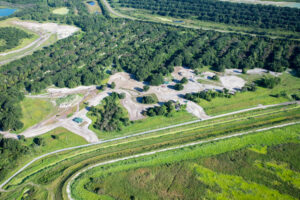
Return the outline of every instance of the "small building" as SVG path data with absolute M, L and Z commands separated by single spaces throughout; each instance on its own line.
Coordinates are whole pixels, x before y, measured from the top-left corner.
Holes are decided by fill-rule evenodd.
M 83 119 L 78 117 L 74 117 L 76 118 L 73 118 L 73 121 L 77 123 L 78 123 L 78 124 L 83 122 Z

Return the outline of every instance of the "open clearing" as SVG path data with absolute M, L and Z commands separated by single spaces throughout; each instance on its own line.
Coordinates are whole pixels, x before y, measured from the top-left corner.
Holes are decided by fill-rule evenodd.
M 280 75 L 282 79 L 282 84 L 271 90 L 259 87 L 256 92 L 238 92 L 246 82 L 247 77 L 255 76 L 256 77 L 262 75 L 254 74 L 245 75 L 236 70 L 229 70 L 224 73 L 218 73 L 221 82 L 212 81 L 211 78 L 215 73 L 207 71 L 198 75 L 191 69 L 176 66 L 172 75 L 172 81 L 168 81 L 164 84 L 159 86 L 150 86 L 150 89 L 146 92 L 142 89 L 145 84 L 132 78 L 130 74 L 123 72 L 116 73 L 109 78 L 108 84 L 115 83 L 116 87 L 112 89 L 108 87 L 103 91 L 98 91 L 96 86 L 82 86 L 70 89 L 66 88 L 49 88 L 45 94 L 28 96 L 37 99 L 50 98 L 54 103 L 65 99 L 69 100 L 59 105 L 62 109 L 60 113 L 32 126 L 20 133 L 26 137 L 34 137 L 48 132 L 59 127 L 63 127 L 72 132 L 83 137 L 90 142 L 96 142 L 100 139 L 108 138 L 131 133 L 148 130 L 154 127 L 163 126 L 184 122 L 193 118 L 193 116 L 200 119 L 208 119 L 212 115 L 221 114 L 234 111 L 258 106 L 285 102 L 291 100 L 286 97 L 275 97 L 271 95 L 284 90 L 289 93 L 296 92 L 299 80 L 286 72 Z M 100 104 L 102 99 L 109 95 L 111 92 L 124 93 L 126 98 L 119 101 L 127 111 L 129 119 L 132 121 L 142 120 L 142 125 L 138 126 L 133 123 L 123 131 L 107 134 L 93 128 L 94 118 L 90 116 L 91 120 L 87 115 L 89 110 L 83 105 L 96 106 Z M 141 113 L 146 109 L 170 100 L 185 105 L 187 113 L 182 113 L 183 118 L 178 117 L 168 120 L 161 118 L 162 122 L 157 125 L 155 117 L 153 120 L 147 119 L 143 119 L 146 117 Z M 212 101 L 201 100 L 199 104 L 187 100 L 182 97 L 187 93 L 191 93 L 206 90 L 222 90 L 226 88 L 236 94 L 230 98 L 224 98 L 218 97 L 211 100 Z M 156 95 L 158 99 L 158 104 L 142 104 L 136 101 L 137 97 L 145 95 L 152 95 Z M 184 85 L 184 89 L 180 91 L 174 90 L 174 85 L 184 77 L 189 81 Z M 73 121 L 75 117 L 83 118 L 83 123 L 77 123 Z M 5 133 L 5 137 L 17 137 L 13 134 Z M 201 80 L 206 80 L 207 82 L 201 84 Z
M 0 54 L 0 65 L 2 65 L 30 54 L 39 49 L 45 46 L 53 43 L 58 40 L 63 39 L 70 36 L 80 29 L 74 26 L 65 25 L 61 25 L 53 23 L 42 23 L 27 21 L 22 21 L 16 18 L 12 18 L 14 19 L 10 19 L 4 23 L 6 25 L 18 27 L 31 32 L 35 34 L 34 40 L 27 41 L 27 44 L 22 44 L 21 48 L 19 47 L 16 49 Z
M 60 7 L 62 8 L 57 8 L 52 11 L 53 14 L 64 15 L 68 14 L 69 10 L 67 7 Z

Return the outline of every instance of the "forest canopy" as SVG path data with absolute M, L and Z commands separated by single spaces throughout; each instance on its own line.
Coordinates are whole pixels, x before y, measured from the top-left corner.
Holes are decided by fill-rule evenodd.
M 24 31 L 20 29 L 12 27 L 0 27 L 0 52 L 2 52 L 6 50 L 11 49 L 19 45 L 22 40 L 23 39 L 32 37 L 32 35 L 27 33 Z
M 200 20 L 217 22 L 221 23 L 264 28 L 280 28 L 300 32 L 300 21 L 298 20 L 300 17 L 300 9 L 294 8 L 261 5 L 257 4 L 237 3 L 215 0 L 118 0 L 118 4 L 122 7 L 126 7 L 149 10 L 154 14 L 160 14 L 158 15 L 186 18 L 195 18 Z

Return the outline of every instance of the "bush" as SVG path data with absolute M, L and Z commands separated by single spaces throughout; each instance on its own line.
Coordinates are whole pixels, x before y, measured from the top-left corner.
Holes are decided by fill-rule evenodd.
M 114 89 L 116 86 L 115 82 L 112 82 L 110 86 L 111 89 Z
M 126 95 L 125 93 L 120 93 L 119 95 L 118 93 L 118 98 L 121 99 L 125 99 Z
M 44 146 L 45 144 L 45 142 L 43 138 L 42 138 L 37 137 L 33 138 L 33 143 L 39 146 Z
M 147 85 L 144 85 L 143 88 L 144 92 L 146 92 L 151 88 Z
M 172 114 L 175 110 L 175 108 L 172 102 L 173 101 L 169 101 L 165 103 L 161 106 L 156 106 L 152 108 L 148 108 L 145 113 L 147 115 L 151 117 L 154 116 L 168 116 L 166 117 L 172 116 Z
M 156 99 L 151 96 L 143 96 L 141 102 L 144 104 L 152 104 L 156 103 Z
M 183 84 L 186 84 L 188 81 L 189 80 L 185 77 L 183 77 L 180 82 Z
M 281 82 L 281 79 L 278 77 L 270 77 L 264 76 L 263 78 L 257 81 L 258 85 L 262 86 L 263 87 L 271 89 L 273 88 Z
M 178 83 L 178 85 L 177 83 L 174 87 L 174 89 L 179 91 L 184 89 L 184 86 L 183 85 Z

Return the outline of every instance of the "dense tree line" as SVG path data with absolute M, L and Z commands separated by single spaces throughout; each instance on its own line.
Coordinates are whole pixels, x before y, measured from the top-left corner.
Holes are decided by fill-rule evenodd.
M 0 42 L 0 52 L 10 49 L 11 49 L 19 45 L 21 40 L 23 39 L 32 37 L 32 35 L 27 33 L 24 31 L 20 29 L 12 27 L 1 27 L 0 30 L 0 41 L 4 42 L 2 46 Z
M 215 98 L 220 97 L 231 98 L 232 94 L 233 95 L 235 94 L 229 93 L 229 91 L 225 88 L 224 90 L 220 91 L 210 90 L 206 90 L 198 92 L 192 93 L 188 93 L 183 97 L 185 98 L 192 101 L 196 102 L 200 102 L 200 99 L 203 99 L 207 101 L 210 101 Z
M 148 108 L 143 114 L 151 117 L 156 116 L 168 116 L 166 117 L 172 116 L 172 115 L 175 111 L 175 107 L 172 101 L 169 101 L 160 106 L 156 106 L 151 108 Z
M 24 95 L 23 93 L 18 91 L 17 89 L 12 88 L 5 91 L 1 91 L 0 100 L 0 130 L 4 131 L 11 130 L 17 130 L 23 127 L 23 123 L 19 120 L 22 116 L 22 111 L 19 102 L 23 100 L 24 99 Z
M 119 99 L 119 95 L 116 93 L 112 93 L 112 95 L 105 98 L 104 98 L 103 102 L 104 102 L 103 108 L 99 109 L 100 108 L 92 107 L 91 109 L 92 115 L 97 117 L 96 121 L 93 125 L 93 127 L 102 131 L 117 131 L 121 130 L 123 126 L 125 126 L 129 125 L 129 121 L 128 117 L 125 116 L 125 114 L 120 106 L 119 107 L 116 101 Z
M 265 76 L 263 77 L 257 81 L 258 84 L 263 87 L 271 89 L 273 88 L 281 82 L 281 79 L 278 77 Z
M 300 10 L 296 8 L 281 7 L 273 6 L 257 5 L 242 3 L 234 3 L 216 0 L 119 0 L 118 3 L 121 7 L 127 7 L 150 10 L 154 14 L 160 14 L 158 15 L 186 18 L 194 17 L 200 20 L 217 22 L 235 25 L 240 25 L 264 28 L 280 28 L 300 32 L 300 21 L 298 20 L 300 17 Z

